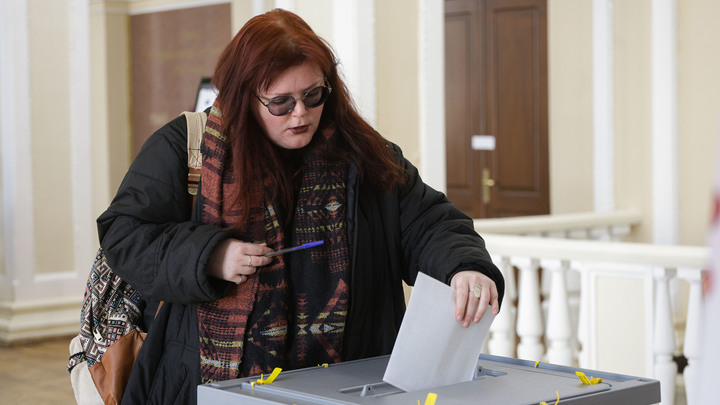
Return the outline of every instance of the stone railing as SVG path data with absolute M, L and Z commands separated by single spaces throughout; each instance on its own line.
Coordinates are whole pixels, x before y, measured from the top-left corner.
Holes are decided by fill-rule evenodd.
M 482 234 L 486 233 L 565 238 L 570 239 L 618 240 L 623 236 L 629 234 L 633 226 L 640 224 L 643 215 L 635 209 L 602 213 L 575 213 L 555 215 L 545 215 L 474 220 L 476 230 Z

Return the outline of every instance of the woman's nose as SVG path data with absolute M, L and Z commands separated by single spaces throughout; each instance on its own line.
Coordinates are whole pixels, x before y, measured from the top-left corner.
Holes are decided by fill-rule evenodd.
M 293 116 L 300 117 L 306 114 L 307 112 L 307 108 L 302 100 L 297 100 L 293 109 L 291 112 L 292 117 Z

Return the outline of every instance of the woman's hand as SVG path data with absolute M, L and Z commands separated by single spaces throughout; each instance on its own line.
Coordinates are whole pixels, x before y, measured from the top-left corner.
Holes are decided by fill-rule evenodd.
M 451 281 L 451 287 L 453 287 L 456 293 L 456 311 L 455 315 L 457 320 L 462 323 L 463 327 L 468 327 L 471 321 L 478 324 L 490 304 L 492 313 L 496 315 L 499 311 L 498 292 L 495 282 L 485 275 L 476 271 L 460 271 L 454 275 Z
M 255 273 L 258 267 L 261 267 L 270 263 L 272 258 L 262 256 L 273 251 L 264 244 L 256 244 L 247 242 L 243 242 L 236 239 L 226 239 L 218 245 L 211 255 L 210 259 L 206 268 L 207 275 L 239 284 L 247 280 L 248 276 Z

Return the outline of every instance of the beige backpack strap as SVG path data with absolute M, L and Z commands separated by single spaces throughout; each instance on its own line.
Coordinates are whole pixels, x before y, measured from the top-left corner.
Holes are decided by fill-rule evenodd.
M 186 116 L 187 126 L 187 142 L 188 164 L 188 192 L 192 197 L 192 206 L 194 206 L 197 194 L 201 173 L 202 163 L 201 144 L 205 126 L 207 119 L 207 114 L 204 112 L 186 112 L 181 113 Z M 160 301 L 155 314 L 156 319 L 165 301 Z
M 207 119 L 207 114 L 204 112 L 184 112 L 181 114 L 185 115 L 187 123 L 187 142 L 188 164 L 188 192 L 193 196 L 197 195 L 197 192 L 201 174 L 202 161 L 202 157 L 200 149 L 205 126 Z

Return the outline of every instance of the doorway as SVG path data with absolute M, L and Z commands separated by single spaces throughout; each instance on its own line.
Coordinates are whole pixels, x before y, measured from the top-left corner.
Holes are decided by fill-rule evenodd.
M 546 0 L 445 0 L 445 66 L 447 191 L 449 199 L 461 210 L 473 218 L 485 218 L 530 215 L 549 214 L 548 105 L 547 50 L 547 23 Z

